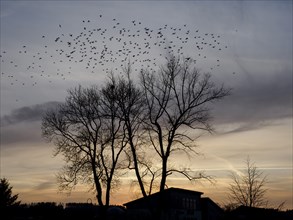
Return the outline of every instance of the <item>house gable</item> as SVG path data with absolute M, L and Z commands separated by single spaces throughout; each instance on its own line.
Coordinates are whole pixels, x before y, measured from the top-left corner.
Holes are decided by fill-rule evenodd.
M 144 197 L 132 201 L 124 204 L 127 208 L 127 209 L 138 208 L 150 208 L 155 207 L 159 205 L 159 202 L 165 208 L 175 208 L 194 209 L 200 205 L 200 198 L 203 193 L 201 192 L 177 188 L 168 188 L 162 192 L 158 192 L 148 196 L 144 198 Z
M 152 217 L 157 216 L 158 213 L 160 213 L 161 219 L 167 220 L 188 219 L 196 219 L 201 220 L 201 206 L 200 200 L 202 192 L 193 191 L 184 189 L 176 188 L 169 188 L 162 192 L 158 192 L 144 198 L 141 198 L 124 204 L 127 208 L 128 214 L 130 215 L 130 219 L 150 219 L 152 215 Z M 141 216 L 146 216 L 146 218 L 142 218 Z

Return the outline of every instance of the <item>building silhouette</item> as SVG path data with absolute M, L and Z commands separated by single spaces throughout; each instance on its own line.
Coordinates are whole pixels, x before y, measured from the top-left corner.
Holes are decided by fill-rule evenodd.
M 202 198 L 202 192 L 195 191 L 177 188 L 168 188 L 162 192 L 158 192 L 144 198 L 140 198 L 129 202 L 124 204 L 127 210 L 127 219 L 132 220 L 136 219 L 143 220 L 147 219 L 172 220 L 217 220 L 221 219 L 223 214 L 223 210 L 214 202 L 209 198 Z

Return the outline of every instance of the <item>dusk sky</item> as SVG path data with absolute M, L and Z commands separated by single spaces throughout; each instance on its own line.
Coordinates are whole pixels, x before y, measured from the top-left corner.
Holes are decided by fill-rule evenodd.
M 168 187 L 180 187 L 203 192 L 208 197 L 220 204 L 226 203 L 230 171 L 241 173 L 245 167 L 245 161 L 248 156 L 267 177 L 267 196 L 270 207 L 276 207 L 284 201 L 287 209 L 293 209 L 292 177 L 293 173 L 292 142 L 292 1 L 119 1 L 1 1 L 1 145 L 0 178 L 7 178 L 22 202 L 80 202 L 95 201 L 95 197 L 86 186 L 78 186 L 70 196 L 59 192 L 55 175 L 64 164 L 62 157 L 53 157 L 54 144 L 45 142 L 41 135 L 41 117 L 45 110 L 65 100 L 68 89 L 81 85 L 85 87 L 95 84 L 102 85 L 111 70 L 118 75 L 125 60 L 133 62 L 132 76 L 135 81 L 141 68 L 155 69 L 164 63 L 164 56 L 170 52 L 194 59 L 201 72 L 210 72 L 214 81 L 232 89 L 231 95 L 212 106 L 213 125 L 215 130 L 214 134 L 203 134 L 197 141 L 199 155 L 189 158 L 179 155 L 172 158 L 172 163 L 182 167 L 190 167 L 193 171 L 202 170 L 214 178 L 214 184 L 203 180 L 192 184 L 178 176 L 170 177 L 167 183 Z M 121 204 L 137 197 L 136 190 L 129 186 L 134 175 L 128 174 L 123 177 L 123 184 L 112 196 L 111 204 Z

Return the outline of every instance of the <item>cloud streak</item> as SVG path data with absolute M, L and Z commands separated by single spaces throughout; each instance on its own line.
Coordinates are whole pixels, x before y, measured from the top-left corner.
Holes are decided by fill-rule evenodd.
M 27 106 L 16 109 L 12 111 L 10 115 L 6 115 L 2 117 L 1 118 L 1 127 L 9 125 L 18 124 L 16 123 L 26 122 L 30 123 L 32 122 L 41 120 L 42 116 L 46 110 L 53 108 L 55 108 L 60 104 L 62 104 L 59 102 L 47 102 L 45 103 L 31 106 Z

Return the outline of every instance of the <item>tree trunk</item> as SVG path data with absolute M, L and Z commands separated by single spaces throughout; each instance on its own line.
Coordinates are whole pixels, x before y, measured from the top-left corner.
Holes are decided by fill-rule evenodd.
M 111 184 L 112 181 L 110 180 L 107 182 L 106 195 L 105 201 L 106 199 L 105 203 L 105 207 L 106 205 L 108 207 L 110 204 L 110 198 Z
M 133 157 L 134 165 L 135 173 L 141 190 L 143 197 L 146 197 L 147 195 L 146 191 L 145 190 L 144 185 L 141 178 L 139 171 L 138 163 L 137 159 L 136 150 L 133 143 L 132 138 L 130 140 L 130 144 Z
M 162 174 L 160 186 L 160 192 L 163 192 L 165 188 L 167 175 L 167 159 L 164 155 L 162 158 Z
M 104 206 L 102 199 L 102 189 L 101 185 L 99 181 L 99 179 L 95 171 L 94 173 L 94 179 L 97 193 L 96 197 L 99 205 L 102 206 Z

